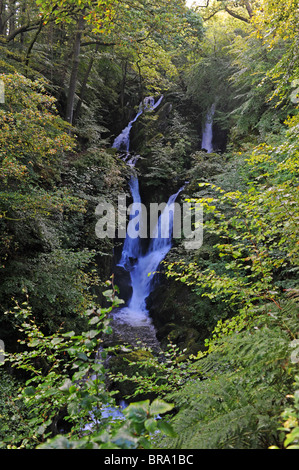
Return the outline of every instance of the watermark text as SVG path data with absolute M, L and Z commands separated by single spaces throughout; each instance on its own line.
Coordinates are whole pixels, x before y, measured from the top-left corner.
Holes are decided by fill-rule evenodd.
M 95 229 L 96 235 L 99 239 L 110 238 L 126 238 L 128 235 L 131 239 L 135 239 L 139 237 L 143 239 L 148 238 L 171 239 L 169 238 L 183 239 L 184 247 L 188 250 L 197 249 L 201 247 L 203 242 L 203 211 L 201 203 L 196 203 L 184 202 L 182 205 L 176 202 L 170 203 L 151 203 L 148 209 L 142 202 L 134 202 L 127 207 L 126 202 L 126 195 L 122 194 L 118 196 L 118 203 L 117 208 L 111 203 L 104 200 L 99 202 L 96 208 L 95 213 L 98 219 Z

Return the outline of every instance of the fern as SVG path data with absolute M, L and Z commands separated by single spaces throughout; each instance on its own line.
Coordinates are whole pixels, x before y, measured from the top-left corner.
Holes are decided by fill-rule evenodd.
M 258 316 L 249 328 L 241 332 L 235 332 L 225 337 L 208 356 L 196 362 L 192 367 L 198 372 L 181 389 L 167 396 L 175 405 L 178 412 L 171 420 L 178 437 L 174 439 L 156 439 L 155 445 L 159 448 L 204 449 L 213 449 L 229 448 L 240 449 L 267 448 L 274 445 L 282 445 L 279 430 L 280 416 L 287 400 L 287 395 L 292 388 L 297 364 L 293 364 L 290 359 L 291 341 L 296 335 L 296 321 L 299 310 L 295 299 L 286 302 L 283 308 L 269 315 Z

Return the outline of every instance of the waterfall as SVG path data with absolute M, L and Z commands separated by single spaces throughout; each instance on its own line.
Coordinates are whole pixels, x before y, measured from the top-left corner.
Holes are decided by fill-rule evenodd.
M 149 317 L 146 305 L 146 300 L 152 289 L 153 276 L 149 277 L 148 273 L 154 273 L 171 247 L 171 239 L 174 207 L 171 211 L 175 200 L 182 188 L 177 193 L 170 197 L 166 206 L 160 216 L 154 231 L 154 237 L 150 242 L 146 255 L 142 254 L 140 237 L 131 238 L 127 232 L 123 247 L 121 258 L 118 264 L 127 270 L 130 274 L 132 289 L 132 295 L 127 307 L 116 309 L 112 314 L 112 320 L 113 328 L 121 342 L 125 341 L 130 343 L 133 327 L 137 327 L 137 336 L 141 329 L 147 340 L 150 336 L 150 342 L 155 348 L 157 341 L 154 327 Z M 151 97 L 146 98 L 139 106 L 139 110 L 134 118 L 122 132 L 115 139 L 112 147 L 126 154 L 122 157 L 130 167 L 134 167 L 138 157 L 130 155 L 130 132 L 133 124 L 144 111 L 151 111 L 158 107 L 162 100 L 163 95 L 156 101 Z M 128 405 L 124 400 L 120 400 L 119 406 L 102 405 L 102 419 L 109 418 L 113 420 L 125 419 L 122 410 Z M 134 205 L 138 207 L 141 202 L 138 177 L 132 174 L 129 181 L 129 186 Z M 91 411 L 92 423 L 84 426 L 82 430 L 88 432 L 92 429 L 95 423 L 94 417 Z M 170 222 L 167 237 L 163 238 L 165 227 L 168 222 L 168 210 L 173 215 L 169 216 Z M 134 208 L 129 215 L 129 221 L 135 218 Z M 140 217 L 137 225 L 142 223 L 142 217 Z M 132 340 L 136 339 L 133 334 Z
M 213 126 L 213 120 L 216 104 L 215 106 L 215 102 L 209 109 L 207 113 L 205 122 L 203 127 L 202 134 L 202 141 L 201 148 L 206 150 L 208 154 L 209 153 L 213 152 L 213 144 L 212 146 L 213 132 L 212 130 Z
M 126 128 L 115 138 L 112 147 L 120 151 L 124 150 L 126 154 L 123 159 L 126 161 L 129 166 L 134 167 L 138 157 L 131 157 L 129 161 L 126 160 L 130 157 L 129 151 L 130 147 L 130 132 L 134 123 L 144 111 L 152 111 L 157 108 L 163 99 L 163 95 L 162 94 L 155 104 L 154 97 L 146 97 L 139 105 L 139 109 L 135 117 L 131 120 Z M 141 248 L 140 237 L 133 239 L 127 234 L 123 247 L 121 260 L 120 260 L 118 265 L 128 269 L 132 263 L 133 260 L 138 258 L 141 253 Z M 129 182 L 130 190 L 135 208 L 141 201 L 139 190 L 139 182 L 137 177 L 132 175 Z M 134 209 L 130 215 L 130 219 L 132 219 L 135 213 Z M 141 214 L 139 216 L 141 219 Z
M 119 309 L 114 316 L 119 322 L 128 324 L 134 326 L 140 326 L 151 325 L 151 321 L 149 317 L 146 305 L 146 300 L 152 290 L 154 274 L 171 247 L 173 221 L 174 203 L 178 195 L 183 188 L 174 193 L 169 199 L 164 209 L 160 215 L 146 253 L 142 254 L 142 250 L 140 237 L 131 238 L 127 232 L 123 247 L 121 258 L 118 265 L 124 267 L 130 274 L 132 290 L 132 295 L 126 307 Z M 137 120 L 144 110 L 151 111 L 155 109 L 162 102 L 163 94 L 155 104 L 153 97 L 146 98 L 139 106 L 139 110 L 134 118 L 114 141 L 113 147 L 127 152 L 126 159 L 129 155 L 130 141 L 130 131 L 134 122 Z M 137 176 L 131 176 L 129 185 L 135 209 L 141 201 L 139 189 L 139 184 Z M 137 219 L 137 223 L 142 224 L 142 217 L 139 210 L 139 215 Z M 129 220 L 134 216 L 136 211 L 132 210 Z M 134 166 L 131 159 L 131 166 Z
M 161 262 L 165 257 L 171 247 L 174 207 L 174 203 L 179 193 L 184 188 L 182 188 L 170 197 L 164 209 L 159 218 L 154 232 L 154 236 L 151 240 L 147 251 L 144 255 L 140 255 L 130 272 L 133 293 L 127 307 L 122 309 L 121 316 L 118 316 L 119 319 L 134 326 L 150 323 L 150 319 L 148 315 L 148 311 L 146 305 L 146 300 L 152 291 L 154 276 Z M 168 231 L 168 235 L 164 237 L 166 230 Z
M 158 107 L 161 102 L 163 98 L 162 94 L 155 104 L 154 97 L 147 97 L 140 103 L 138 111 L 136 115 L 129 123 L 127 127 L 123 129 L 121 133 L 116 137 L 113 143 L 112 147 L 122 151 L 129 152 L 130 144 L 130 133 L 133 125 L 144 111 L 151 111 Z
M 127 233 L 122 251 L 122 255 L 118 265 L 123 267 L 129 269 L 133 261 L 139 257 L 141 253 L 141 244 L 140 237 L 132 238 Z M 140 194 L 139 189 L 139 182 L 137 176 L 131 176 L 129 183 L 130 190 L 132 197 L 133 201 L 133 205 L 138 206 L 141 202 Z M 130 221 L 133 217 L 136 211 L 132 210 L 129 217 Z M 139 218 L 141 219 L 141 214 L 139 214 Z
M 116 334 L 118 341 L 132 344 L 136 339 L 140 342 L 140 333 L 147 344 L 152 350 L 160 348 L 155 332 L 155 328 L 149 317 L 146 305 L 146 300 L 153 287 L 153 276 L 147 274 L 155 272 L 171 247 L 174 206 L 175 200 L 182 188 L 170 197 L 166 206 L 160 215 L 146 253 L 142 253 L 140 237 L 131 238 L 127 232 L 123 247 L 121 258 L 118 264 L 129 272 L 133 291 L 127 307 L 115 309 L 112 313 L 113 330 Z M 146 98 L 139 106 L 139 110 L 134 118 L 114 141 L 113 148 L 127 153 L 121 158 L 133 169 L 138 157 L 130 155 L 130 132 L 133 124 L 144 111 L 151 111 L 158 107 L 162 100 L 163 95 L 156 101 L 151 97 Z M 122 409 L 128 405 L 125 401 L 121 400 L 118 406 L 102 406 L 102 418 L 108 417 L 114 420 L 123 419 Z M 138 207 L 141 202 L 138 177 L 132 174 L 129 181 L 129 186 L 134 205 Z M 129 215 L 129 221 L 133 219 L 136 224 L 135 212 L 134 208 Z M 89 431 L 93 424 L 84 427 L 84 431 Z M 142 223 L 142 217 L 139 218 L 137 225 Z

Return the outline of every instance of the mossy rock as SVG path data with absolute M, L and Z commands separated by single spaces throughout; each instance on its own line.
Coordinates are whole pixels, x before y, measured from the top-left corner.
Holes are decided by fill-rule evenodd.
M 161 346 L 163 349 L 167 349 L 168 344 L 172 344 L 176 346 L 184 353 L 183 356 L 188 357 L 189 355 L 196 354 L 200 350 L 200 346 L 199 342 L 200 338 L 200 333 L 194 328 L 190 327 L 186 327 L 172 323 L 168 323 L 157 331 L 157 339 L 161 342 Z
M 110 358 L 108 367 L 110 372 L 113 374 L 121 373 L 130 377 L 133 377 L 137 375 L 146 377 L 152 375 L 155 370 L 154 367 L 147 364 L 148 361 L 153 358 L 153 353 L 143 349 L 139 349 L 129 352 L 124 352 L 116 355 Z M 120 395 L 124 398 L 133 394 L 136 389 L 137 384 L 130 380 L 117 381 L 112 379 L 110 383 L 109 388 L 114 391 L 118 391 Z M 148 394 L 138 394 L 138 400 L 146 399 L 148 398 L 152 399 L 153 397 Z M 130 364 L 132 363 L 139 363 L 137 364 Z
M 150 315 L 153 320 L 156 327 L 159 328 L 168 323 L 185 324 L 189 325 L 192 320 L 192 314 L 189 307 L 192 301 L 192 294 L 189 288 L 183 284 L 172 280 L 167 280 L 163 279 L 163 281 L 148 298 L 147 305 L 149 309 Z

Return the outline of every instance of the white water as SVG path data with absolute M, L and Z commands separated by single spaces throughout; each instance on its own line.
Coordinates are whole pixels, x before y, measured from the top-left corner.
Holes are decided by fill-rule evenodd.
M 128 269 L 130 268 L 132 262 L 138 258 L 141 254 L 141 242 L 140 237 L 132 238 L 127 234 L 125 239 L 124 246 L 123 246 L 121 259 L 118 265 Z M 130 190 L 135 207 L 137 208 L 141 201 L 139 190 L 139 182 L 137 176 L 131 176 L 129 183 Z M 136 211 L 132 209 L 129 219 L 131 221 L 133 217 L 136 224 L 136 230 L 138 230 L 138 224 L 141 223 L 141 215 L 140 213 L 135 216 Z
M 164 210 L 161 214 L 154 232 L 154 236 L 151 240 L 146 254 L 140 255 L 130 271 L 131 283 L 133 291 L 132 295 L 127 307 L 120 310 L 117 315 L 118 320 L 128 323 L 134 326 L 140 326 L 151 323 L 146 305 L 146 300 L 152 290 L 153 286 L 154 276 L 162 260 L 164 259 L 171 247 L 173 221 L 174 203 L 179 193 L 183 189 L 182 187 L 179 191 L 170 197 Z M 130 240 L 138 245 L 138 238 Z M 168 231 L 168 237 L 162 236 Z
M 208 154 L 209 153 L 213 152 L 213 143 L 212 145 L 213 133 L 212 129 L 213 127 L 213 119 L 215 111 L 215 102 L 208 111 L 202 132 L 202 141 L 201 148 L 206 150 Z
M 128 153 L 129 152 L 130 142 L 129 136 L 130 136 L 131 129 L 134 123 L 138 118 L 144 111 L 151 111 L 155 109 L 161 102 L 163 98 L 162 94 L 155 104 L 154 97 L 148 97 L 143 100 L 140 104 L 139 109 L 135 117 L 130 121 L 128 125 L 115 139 L 113 143 L 112 147 L 122 151 L 123 150 Z
M 147 97 L 140 103 L 138 112 L 134 118 L 130 121 L 128 125 L 115 139 L 112 147 L 121 151 L 125 150 L 126 154 L 123 158 L 129 166 L 134 167 L 138 157 L 135 156 L 131 157 L 129 153 L 130 145 L 130 132 L 133 124 L 144 111 L 152 111 L 157 108 L 163 99 L 163 95 L 155 102 L 154 97 Z M 141 244 L 140 237 L 136 238 L 131 238 L 127 233 L 122 252 L 122 256 L 118 264 L 120 266 L 129 269 L 134 261 L 141 255 Z M 132 196 L 134 207 L 132 209 L 129 220 L 134 218 L 136 225 L 136 230 L 138 230 L 138 218 L 141 224 L 142 213 L 136 213 L 138 205 L 141 201 L 139 190 L 139 182 L 137 176 L 131 176 L 129 183 L 130 191 Z
M 132 295 L 126 307 L 120 309 L 115 313 L 114 318 L 120 322 L 129 324 L 133 326 L 142 326 L 151 325 L 151 322 L 146 305 L 146 300 L 152 290 L 154 275 L 158 268 L 161 262 L 165 257 L 171 247 L 173 220 L 174 203 L 179 193 L 184 188 L 182 188 L 170 197 L 164 210 L 160 215 L 146 253 L 142 254 L 142 249 L 140 237 L 132 238 L 127 233 L 122 252 L 122 254 L 119 264 L 130 272 L 132 291 Z M 155 103 L 152 97 L 146 98 L 135 117 L 115 140 L 113 146 L 120 150 L 125 149 L 128 154 L 130 143 L 130 131 L 133 124 L 138 118 L 142 114 L 143 110 L 153 110 L 161 103 L 162 97 Z M 137 205 L 141 202 L 138 178 L 133 175 L 130 180 L 129 185 L 133 201 Z M 134 209 L 130 215 L 131 219 L 134 215 L 134 223 L 141 224 L 143 220 L 139 211 L 139 219 Z

